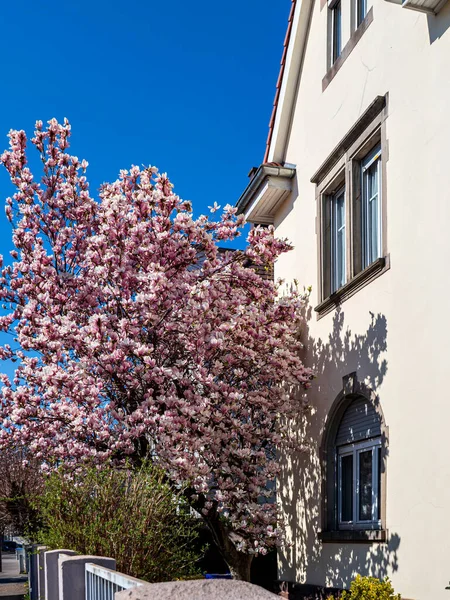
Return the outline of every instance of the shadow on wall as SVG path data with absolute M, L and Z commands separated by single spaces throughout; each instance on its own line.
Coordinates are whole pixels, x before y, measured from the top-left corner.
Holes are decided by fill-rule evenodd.
M 287 581 L 339 588 L 346 588 L 357 573 L 382 578 L 398 569 L 398 549 L 401 541 L 397 534 L 391 532 L 387 543 L 322 543 L 316 534 L 321 530 L 322 470 L 319 452 L 327 414 L 334 400 L 342 389 L 342 377 L 355 371 L 367 387 L 377 391 L 385 378 L 388 367 L 385 355 L 387 348 L 387 321 L 384 315 L 370 313 L 368 327 L 364 334 L 354 334 L 345 324 L 344 312 L 338 308 L 334 314 L 332 329 L 327 340 L 313 340 L 307 331 L 304 362 L 313 367 L 317 375 L 310 396 L 310 408 L 300 417 L 295 429 L 298 440 L 303 446 L 303 450 L 286 458 L 280 480 L 278 496 L 285 515 L 288 538 L 291 543 L 279 556 L 280 578 Z
M 442 37 L 446 33 L 450 26 L 450 2 L 447 3 L 439 13 L 438 15 L 427 15 L 427 20 L 430 44 L 434 43 L 434 42 Z

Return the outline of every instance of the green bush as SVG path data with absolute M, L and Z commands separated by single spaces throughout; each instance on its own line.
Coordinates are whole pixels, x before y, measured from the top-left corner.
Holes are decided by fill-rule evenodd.
M 149 464 L 145 464 L 137 470 L 108 467 L 90 467 L 71 475 L 61 470 L 51 475 L 45 485 L 45 491 L 36 503 L 44 526 L 39 535 L 39 541 L 51 548 L 70 548 L 82 554 L 108 556 L 116 559 L 117 571 L 152 582 L 187 578 L 199 574 L 197 563 L 202 554 L 199 542 L 199 521 L 191 515 L 181 496 L 166 483 L 162 471 Z
M 388 578 L 381 580 L 370 577 L 364 577 L 357 575 L 356 579 L 351 584 L 349 591 L 344 591 L 341 596 L 341 600 L 401 600 L 400 594 L 396 595 Z

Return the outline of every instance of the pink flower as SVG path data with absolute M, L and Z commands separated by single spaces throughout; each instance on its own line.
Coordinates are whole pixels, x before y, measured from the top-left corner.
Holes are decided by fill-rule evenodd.
M 283 440 L 294 449 L 296 442 L 289 439 L 289 418 L 296 416 L 306 403 L 295 391 L 309 386 L 313 373 L 301 363 L 299 337 L 305 298 L 295 287 L 278 298 L 279 286 L 261 276 L 254 265 L 269 265 L 292 246 L 285 240 L 276 239 L 272 228 L 252 228 L 245 251 L 219 252 L 220 240 L 235 240 L 241 233 L 245 218 L 228 204 L 216 221 L 204 216 L 193 218 L 191 204 L 178 198 L 168 177 L 153 167 L 122 170 L 117 181 L 104 184 L 96 201 L 89 194 L 89 184 L 84 174 L 89 163 L 67 153 L 71 131 L 69 121 L 50 120 L 46 128 L 38 121 L 32 142 L 44 160 L 41 180 L 36 180 L 27 165 L 25 132 L 10 131 L 10 148 L 0 157 L 17 191 L 6 205 L 6 217 L 13 222 L 13 264 L 1 268 L 0 293 L 3 306 L 0 329 L 14 334 L 14 351 L 5 344 L 0 347 L 0 360 L 17 360 L 15 376 L 0 375 L 0 447 L 21 443 L 29 445 L 46 466 L 62 461 L 75 464 L 88 459 L 100 462 L 151 453 L 177 487 L 189 484 L 191 505 L 208 518 L 220 514 L 237 549 L 260 554 L 279 544 L 284 534 L 278 527 L 278 506 L 264 501 L 273 493 L 268 483 L 280 472 L 274 449 Z M 214 202 L 212 213 L 221 208 Z

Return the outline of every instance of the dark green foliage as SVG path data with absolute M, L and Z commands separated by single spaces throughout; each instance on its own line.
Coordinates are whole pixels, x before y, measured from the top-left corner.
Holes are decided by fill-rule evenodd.
M 19 447 L 2 450 L 0 454 L 0 535 L 5 529 L 17 535 L 32 534 L 39 526 L 39 517 L 33 506 L 33 499 L 42 489 L 43 481 L 38 462 L 32 458 L 26 449 Z
M 187 578 L 198 573 L 197 563 L 202 553 L 199 546 L 198 520 L 192 516 L 182 498 L 165 481 L 163 473 L 157 468 L 148 463 L 136 470 L 110 467 L 91 467 L 72 475 L 61 470 L 50 476 L 45 485 L 45 490 L 38 503 L 39 512 L 45 525 L 40 534 L 40 541 L 51 548 L 70 548 L 82 554 L 100 555 L 115 558 L 118 571 L 152 582 Z

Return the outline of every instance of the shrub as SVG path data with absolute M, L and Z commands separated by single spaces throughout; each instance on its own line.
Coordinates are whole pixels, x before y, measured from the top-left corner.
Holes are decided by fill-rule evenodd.
M 0 454 L 0 531 L 7 529 L 14 531 L 16 535 L 35 531 L 38 527 L 38 516 L 33 507 L 32 498 L 42 490 L 43 480 L 38 461 L 34 459 L 29 451 L 21 446 L 2 450 Z
M 372 577 L 364 577 L 357 575 L 355 579 L 351 584 L 349 591 L 344 591 L 341 596 L 341 600 L 401 600 L 400 594 L 395 595 L 393 588 L 389 579 L 380 580 Z
M 147 463 L 137 470 L 109 467 L 89 467 L 75 474 L 69 474 L 63 470 L 53 473 L 46 482 L 44 491 L 37 504 L 44 526 L 40 534 L 40 541 L 51 548 L 70 548 L 82 554 L 100 555 L 115 558 L 118 571 L 152 582 L 186 578 L 199 573 L 196 564 L 202 553 L 199 542 L 199 521 L 191 515 L 181 496 L 165 482 L 163 473 L 157 468 Z

